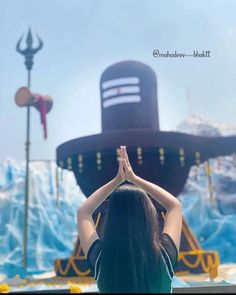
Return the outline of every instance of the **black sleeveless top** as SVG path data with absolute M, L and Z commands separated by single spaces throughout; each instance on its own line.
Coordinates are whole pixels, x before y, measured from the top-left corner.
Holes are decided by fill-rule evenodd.
M 178 261 L 178 251 L 171 237 L 168 234 L 164 233 L 161 236 L 161 260 L 162 262 L 159 268 L 159 272 L 157 274 L 157 284 L 153 288 L 152 292 L 159 293 L 172 293 L 172 281 L 174 273 L 174 268 Z M 87 262 L 92 272 L 92 274 L 96 281 L 99 282 L 99 276 L 101 267 L 101 263 L 100 258 L 102 250 L 102 240 L 98 239 L 93 242 L 88 251 L 87 258 Z M 102 292 L 103 291 L 99 288 L 99 291 Z M 161 269 L 161 275 L 159 274 Z M 159 281 L 161 277 L 161 282 Z M 99 287 L 99 283 L 98 286 Z

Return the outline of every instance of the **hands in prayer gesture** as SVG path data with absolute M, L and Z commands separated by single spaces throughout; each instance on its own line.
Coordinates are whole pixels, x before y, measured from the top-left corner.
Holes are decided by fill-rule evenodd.
M 131 182 L 133 182 L 134 178 L 135 178 L 135 174 L 133 171 L 131 164 L 130 164 L 126 148 L 126 146 L 120 146 L 120 156 L 118 173 L 116 177 L 118 178 L 121 183 L 127 180 Z

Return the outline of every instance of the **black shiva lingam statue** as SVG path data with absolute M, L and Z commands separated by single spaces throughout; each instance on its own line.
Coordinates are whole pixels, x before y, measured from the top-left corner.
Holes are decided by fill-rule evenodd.
M 142 63 L 134 61 L 124 61 L 115 64 L 106 69 L 102 75 L 100 84 L 102 120 L 102 133 L 75 139 L 62 144 L 57 149 L 57 165 L 65 169 L 72 170 L 83 193 L 87 196 L 111 179 L 117 173 L 118 147 L 126 144 L 129 154 L 129 158 L 135 173 L 147 180 L 157 184 L 169 191 L 177 197 L 185 185 L 191 166 L 197 165 L 214 157 L 228 155 L 236 151 L 236 137 L 216 137 L 212 138 L 190 135 L 182 133 L 160 131 L 157 100 L 157 80 L 154 71 L 148 66 Z M 179 259 L 175 273 L 186 272 L 196 273 L 209 272 L 211 268 L 219 266 L 219 257 L 217 251 L 204 251 L 184 221 Z M 71 257 L 67 259 L 56 259 L 55 264 L 55 270 L 58 276 L 92 276 L 85 259 L 78 238 L 74 251 Z M 95 224 L 99 233 L 101 232 L 108 201 L 105 201 L 96 211 L 93 216 Z M 160 221 L 160 226 L 163 225 L 164 214 L 158 214 Z M 154 201 L 156 207 L 159 212 L 163 209 Z

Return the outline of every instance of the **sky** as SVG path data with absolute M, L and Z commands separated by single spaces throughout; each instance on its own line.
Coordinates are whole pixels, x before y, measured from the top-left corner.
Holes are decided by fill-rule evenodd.
M 175 130 L 177 126 L 191 115 L 201 116 L 207 119 L 231 125 L 236 125 L 236 94 L 235 90 L 236 80 L 236 0 L 128 0 L 49 0 L 34 1 L 26 0 L 0 0 L 0 163 L 9 157 L 19 160 L 25 160 L 26 120 L 26 108 L 21 108 L 16 105 L 14 99 L 17 89 L 27 85 L 27 75 L 23 56 L 17 53 L 15 49 L 16 43 L 22 35 L 25 37 L 30 26 L 34 37 L 37 33 L 44 42 L 43 49 L 36 54 L 33 67 L 31 88 L 33 92 L 50 95 L 53 99 L 53 108 L 47 116 L 48 140 L 44 139 L 39 113 L 32 107 L 31 111 L 31 135 L 30 160 L 56 160 L 56 148 L 62 143 L 72 139 L 101 132 L 101 118 L 99 85 L 101 75 L 106 68 L 117 62 L 125 60 L 136 60 L 147 64 L 156 72 L 158 83 L 158 99 L 160 127 L 162 131 Z M 156 49 L 163 53 L 167 51 L 191 54 L 194 50 L 203 51 L 210 51 L 210 58 L 154 58 L 152 52 Z

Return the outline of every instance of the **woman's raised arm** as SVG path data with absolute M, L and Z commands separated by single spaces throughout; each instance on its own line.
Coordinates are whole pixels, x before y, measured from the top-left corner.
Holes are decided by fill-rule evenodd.
M 78 210 L 77 221 L 78 219 L 79 236 L 81 245 L 84 252 L 86 256 L 89 249 L 92 244 L 95 240 L 99 238 L 92 218 L 92 215 L 99 206 L 125 179 L 125 175 L 123 167 L 123 161 L 122 157 L 119 163 L 119 168 L 116 177 L 95 191 L 82 205 Z

